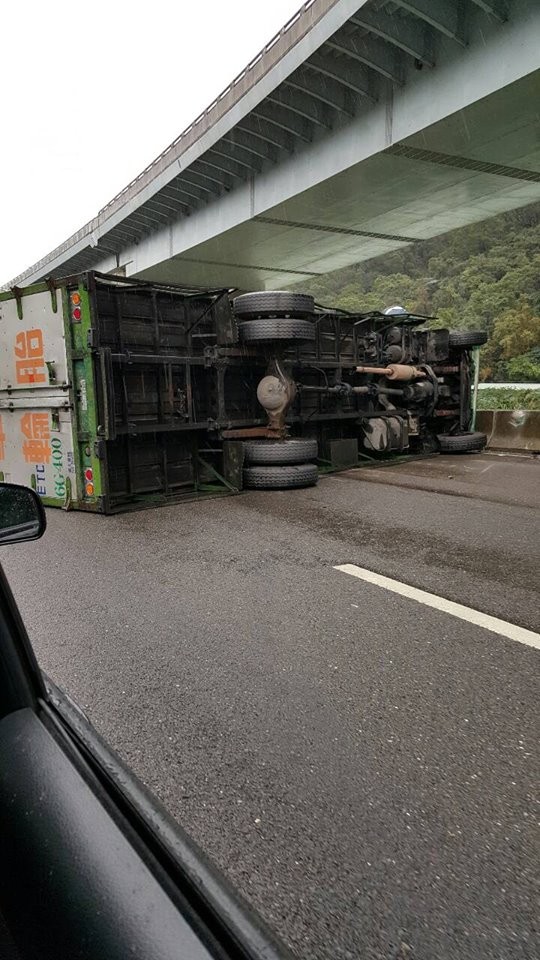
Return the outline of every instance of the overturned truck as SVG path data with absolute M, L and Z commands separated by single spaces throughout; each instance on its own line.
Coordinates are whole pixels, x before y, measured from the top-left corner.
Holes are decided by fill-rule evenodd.
M 426 319 L 394 306 L 385 312 L 353 313 L 316 305 L 309 295 L 277 291 L 231 296 L 229 290 L 193 290 L 90 272 L 0 294 L 0 479 L 34 486 L 47 505 L 109 513 L 141 506 L 247 488 L 284 489 L 316 484 L 320 469 L 345 469 L 371 458 L 441 452 L 478 452 L 485 444 L 486 436 L 472 431 L 472 349 L 486 341 L 483 333 L 426 328 Z

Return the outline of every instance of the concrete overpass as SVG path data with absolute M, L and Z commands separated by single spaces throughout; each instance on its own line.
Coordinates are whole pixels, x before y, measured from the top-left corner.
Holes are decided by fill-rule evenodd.
M 231 85 L 162 154 L 76 234 L 9 284 L 23 285 L 47 276 L 59 276 L 92 268 L 161 281 L 271 289 L 302 280 L 540 199 L 540 1 L 528 0 L 309 0 Z

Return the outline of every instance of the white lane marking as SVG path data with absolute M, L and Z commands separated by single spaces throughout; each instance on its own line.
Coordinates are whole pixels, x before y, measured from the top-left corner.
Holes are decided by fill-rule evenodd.
M 372 571 L 353 564 L 342 564 L 334 567 L 334 569 L 423 604 L 434 608 L 512 640 L 540 650 L 540 634 L 521 627 L 436 595 L 430 593 L 407 584 L 378 574 Z

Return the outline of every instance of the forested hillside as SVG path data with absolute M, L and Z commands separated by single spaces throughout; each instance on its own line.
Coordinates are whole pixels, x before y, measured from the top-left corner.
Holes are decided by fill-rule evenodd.
M 336 305 L 349 310 L 382 309 L 399 302 L 409 310 L 439 317 L 433 325 L 486 330 L 490 338 L 481 353 L 481 374 L 483 379 L 528 381 L 540 379 L 540 204 L 536 204 L 367 261 L 351 266 L 297 286 L 314 294 L 318 302 Z

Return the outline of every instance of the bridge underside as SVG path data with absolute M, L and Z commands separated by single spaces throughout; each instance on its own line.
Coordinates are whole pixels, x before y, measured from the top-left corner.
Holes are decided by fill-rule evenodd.
M 355 263 L 540 200 L 540 137 L 538 124 L 539 76 L 536 72 L 383 151 L 225 231 L 181 253 L 154 263 L 145 270 L 139 258 L 127 265 L 127 272 L 147 279 L 203 285 L 225 285 L 248 289 L 276 288 Z M 158 257 L 163 238 L 155 238 L 156 250 L 146 249 L 145 256 Z

